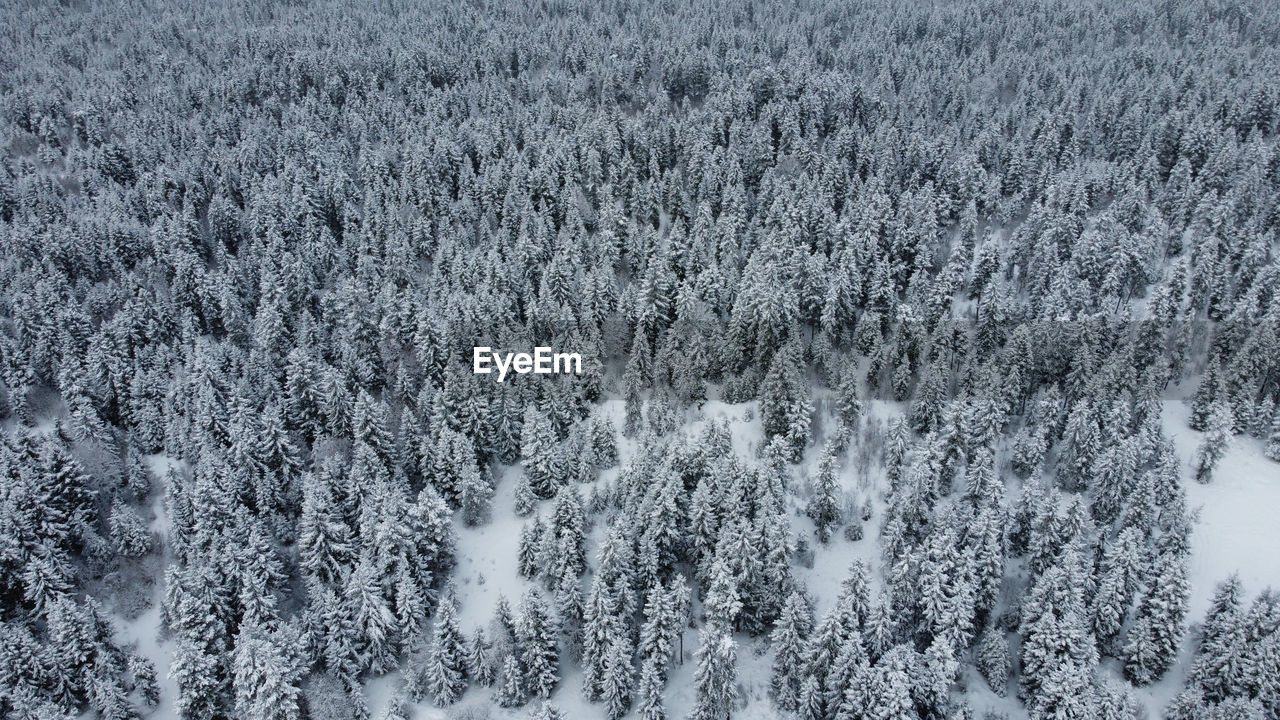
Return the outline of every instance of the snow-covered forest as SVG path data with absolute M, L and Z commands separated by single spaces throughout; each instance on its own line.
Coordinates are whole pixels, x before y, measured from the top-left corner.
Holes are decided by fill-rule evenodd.
M 17 720 L 376 720 L 443 719 L 830 720 L 1276 720 L 1280 714 L 1280 544 L 1280 4 L 1272 0 L 962 0 L 956 3 L 684 0 L 338 1 L 4 0 L 0 23 L 0 717 Z M 581 374 L 497 376 L 472 372 L 475 346 L 522 353 L 540 345 L 583 356 Z

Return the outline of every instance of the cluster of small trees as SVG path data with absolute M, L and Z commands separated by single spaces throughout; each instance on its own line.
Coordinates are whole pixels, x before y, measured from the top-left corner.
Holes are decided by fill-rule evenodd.
M 1167 711 L 1167 717 L 1177 720 L 1196 718 L 1267 717 L 1280 713 L 1280 651 L 1280 624 L 1276 597 L 1269 589 L 1248 604 L 1239 578 L 1233 575 L 1217 588 L 1197 639 L 1196 654 L 1186 680 L 1187 689 L 1174 699 Z

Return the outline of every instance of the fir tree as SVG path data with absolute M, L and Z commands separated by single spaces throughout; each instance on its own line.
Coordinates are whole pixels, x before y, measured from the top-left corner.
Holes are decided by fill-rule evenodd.
M 1270 426 L 1270 433 L 1267 439 L 1265 449 L 1265 453 L 1267 457 L 1273 460 L 1280 461 L 1280 410 L 1278 410 L 1272 419 Z
M 1194 463 L 1196 481 L 1202 483 L 1208 483 L 1218 463 L 1226 451 L 1231 439 L 1235 420 L 1230 407 L 1226 402 L 1220 401 L 1215 403 L 1206 423 L 1204 439 L 1196 454 Z
M 498 704 L 502 707 L 509 708 L 521 706 L 527 701 L 523 683 L 523 678 L 519 664 L 515 656 L 508 654 L 504 659 L 497 679 L 498 683 Z
M 559 579 L 570 575 L 576 578 L 582 575 L 586 567 L 586 556 L 585 533 L 586 518 L 581 496 L 575 487 L 565 484 L 557 493 L 549 524 L 542 535 L 539 565 L 548 579 Z
M 321 583 L 333 586 L 344 581 L 352 560 L 351 530 L 337 509 L 334 495 L 328 483 L 323 479 L 309 474 L 303 477 L 303 500 L 298 543 L 300 557 L 299 561 L 307 578 L 314 578 Z
M 438 606 L 432 640 L 428 653 L 426 668 L 427 688 L 437 705 L 445 706 L 455 703 L 466 689 L 467 663 L 468 659 L 463 637 L 458 625 L 457 613 L 451 591 L 446 593 Z
M 533 715 L 531 720 L 567 720 L 566 716 L 554 705 L 548 702 L 543 702 L 538 711 Z
M 815 481 L 814 493 L 805 511 L 816 525 L 819 541 L 825 544 L 829 541 L 832 527 L 839 522 L 839 511 L 837 495 L 839 487 L 836 475 L 836 460 L 829 451 L 824 450 L 823 454 L 819 461 L 818 475 Z
M 518 633 L 522 648 L 522 665 L 524 669 L 524 689 L 531 697 L 548 698 L 558 681 L 558 651 L 555 627 L 542 598 L 536 591 L 529 591 L 522 600 Z
M 736 658 L 736 645 L 723 621 L 715 620 L 704 626 L 699 636 L 699 645 L 696 655 L 697 664 L 694 677 L 696 696 L 689 720 L 728 720 L 738 696 Z
M 776 353 L 762 383 L 760 391 L 760 409 L 763 427 L 767 438 L 780 437 L 784 439 L 789 461 L 796 462 L 808 441 L 809 433 L 809 423 L 813 408 L 810 402 L 808 389 L 799 369 L 799 362 L 796 351 L 788 350 Z
M 660 662 L 657 658 L 650 656 L 642 662 L 639 677 L 637 692 L 640 698 L 636 709 L 641 720 L 668 720 L 663 703 L 663 698 L 665 683 Z
M 535 517 L 533 523 L 525 523 L 521 529 L 517 554 L 517 570 L 523 577 L 532 578 L 538 575 L 542 570 L 539 561 L 541 557 L 540 553 L 545 533 L 545 525 L 540 517 Z
M 1220 395 L 1222 391 L 1221 369 L 1219 359 L 1216 355 L 1210 358 L 1200 382 L 1192 398 L 1189 425 L 1193 430 L 1203 431 L 1208 428 L 1208 422 Z
M 1009 666 L 1008 653 L 1008 645 L 1003 632 L 994 626 L 989 626 L 981 635 L 977 650 L 977 667 L 993 691 L 1000 696 L 1005 696 Z
M 842 374 L 837 390 L 837 412 L 840 419 L 850 431 L 856 429 L 864 408 L 860 393 L 857 374 L 851 367 Z
M 522 463 L 530 488 L 535 496 L 543 499 L 550 498 L 565 479 L 565 470 L 562 463 L 558 439 L 550 419 L 547 415 L 530 406 L 526 410 L 522 425 L 521 448 Z
M 514 492 L 514 510 L 517 515 L 523 517 L 527 516 L 532 513 L 538 499 L 534 491 L 530 480 L 527 474 L 522 473 L 518 476 Z
M 295 656 L 298 639 L 286 631 L 269 632 L 256 625 L 249 625 L 242 628 L 236 640 L 233 662 L 233 678 L 236 716 L 250 720 L 293 720 L 302 717 L 300 681 L 304 668 Z
M 602 681 L 602 694 L 607 716 L 610 720 L 619 720 L 626 712 L 631 703 L 632 683 L 631 650 L 625 636 L 620 635 L 615 637 L 605 655 L 604 666 L 604 675 Z
M 491 646 L 482 627 L 477 627 L 467 645 L 466 652 L 466 661 L 467 673 L 480 687 L 488 687 L 493 685 L 496 677 L 496 672 L 491 655 Z
M 478 470 L 473 463 L 464 465 L 460 473 L 459 486 L 460 503 L 463 520 L 469 526 L 474 526 L 487 521 L 490 511 L 493 489 L 485 474 Z
M 676 605 L 677 601 L 676 591 L 665 584 L 659 583 L 650 590 L 644 606 L 645 619 L 641 629 L 638 650 L 643 662 L 653 661 L 650 663 L 658 669 L 661 678 L 665 682 L 667 669 L 675 651 L 675 637 L 681 630 L 681 624 Z
M 1189 593 L 1186 575 L 1186 560 L 1178 555 L 1167 553 L 1158 560 L 1153 582 L 1139 604 L 1134 626 L 1130 631 L 1124 650 L 1126 676 L 1135 684 L 1146 685 L 1162 677 L 1175 660 L 1181 640 Z
M 118 552 L 125 557 L 140 557 L 150 551 L 152 544 L 152 536 L 144 521 L 136 512 L 117 497 L 112 504 L 110 520 L 112 539 Z
M 812 621 L 808 604 L 803 596 L 797 590 L 789 596 L 781 614 L 777 620 L 770 639 L 774 652 L 771 675 L 771 687 L 777 706 L 786 711 L 796 711 L 799 706 L 807 639 L 811 629 Z

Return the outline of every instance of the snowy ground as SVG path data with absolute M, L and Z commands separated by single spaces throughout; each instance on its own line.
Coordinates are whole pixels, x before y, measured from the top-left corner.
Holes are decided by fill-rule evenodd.
M 1236 436 L 1210 485 L 1190 481 L 1190 462 L 1202 435 L 1186 426 L 1189 409 L 1181 400 L 1169 399 L 1164 407 L 1163 422 L 1183 461 L 1189 508 L 1200 510 L 1192 541 L 1190 623 L 1201 621 L 1216 585 L 1234 571 L 1252 596 L 1267 587 L 1280 588 L 1280 481 L 1280 465 L 1265 458 L 1259 440 Z M 490 622 L 499 595 L 505 595 L 514 610 L 531 584 L 516 572 L 519 534 L 526 519 L 515 516 L 511 490 L 521 469 L 509 466 L 501 471 L 491 522 L 471 529 L 458 522 L 458 565 L 453 576 L 459 596 L 460 625 L 467 634 Z M 853 559 L 862 559 L 871 569 L 873 591 L 880 586 L 880 560 L 876 542 L 882 520 L 884 483 L 878 464 L 858 462 L 856 439 L 841 466 L 841 484 L 857 504 L 870 497 L 874 509 L 861 541 L 849 542 L 838 532 L 826 547 L 814 542 L 811 522 L 800 514 L 802 500 L 796 501 L 792 521 L 794 537 L 806 539 L 814 550 L 813 567 L 794 566 L 795 574 L 815 597 L 818 617 L 829 609 Z M 118 636 L 156 664 L 161 685 L 161 703 L 151 717 L 171 718 L 175 688 L 168 676 L 172 645 L 159 637 L 161 583 L 157 583 L 152 607 L 136 619 L 118 622 Z M 777 717 L 767 697 L 770 657 L 765 639 L 740 635 L 738 655 L 742 701 L 735 717 L 746 720 Z M 756 458 L 763 437 L 754 403 L 731 405 L 711 400 L 693 414 L 682 432 L 696 435 L 709 420 L 727 418 L 733 433 L 735 452 L 746 458 Z M 525 718 L 538 708 L 538 702 L 510 711 L 490 703 L 491 689 L 471 688 L 459 704 L 442 710 L 425 703 L 416 709 L 415 718 Z M 684 717 L 693 704 L 692 660 L 697 644 L 697 630 L 684 630 L 684 665 L 674 665 L 666 700 L 669 717 Z M 581 671 L 566 662 L 561 683 L 550 700 L 571 718 L 600 717 L 603 706 L 586 702 L 581 693 Z M 1014 718 L 1023 716 L 1016 699 L 996 697 L 970 666 L 961 670 L 967 698 L 979 716 L 990 709 Z M 1137 691 L 1154 718 L 1181 688 L 1194 641 L 1188 632 L 1180 662 L 1161 683 Z M 398 672 L 367 682 L 368 702 L 374 718 L 378 718 L 401 682 Z M 882 426 L 902 411 L 896 403 L 871 402 L 863 423 Z M 793 488 L 803 494 L 805 479 L 815 474 L 820 441 L 793 472 Z M 602 472 L 596 484 L 611 482 L 636 452 L 635 442 L 620 437 L 619 466 Z M 162 538 L 165 532 L 162 483 L 158 482 L 152 505 L 154 529 Z M 608 400 L 595 410 L 622 426 L 623 407 L 619 400 Z M 159 455 L 146 458 L 158 481 L 162 481 L 170 462 Z M 588 551 L 592 558 L 605 529 L 599 522 L 590 533 Z M 537 511 L 549 514 L 550 502 L 543 502 Z M 581 488 L 585 498 L 592 486 Z
M 1182 399 L 1166 399 L 1162 415 L 1164 430 L 1175 442 L 1177 451 L 1183 462 L 1183 477 L 1189 509 L 1200 514 L 1192 533 L 1188 624 L 1193 629 L 1203 620 L 1216 586 L 1232 574 L 1238 574 L 1248 596 L 1253 597 L 1268 588 L 1280 589 L 1280 485 L 1280 464 L 1265 458 L 1262 441 L 1241 434 L 1234 438 L 1208 485 L 1192 481 L 1192 459 L 1203 434 L 1188 428 L 1189 407 Z M 1154 718 L 1181 689 L 1194 651 L 1194 632 L 1188 632 L 1184 637 L 1182 651 L 1178 662 L 1160 683 L 1137 691 Z
M 1180 400 L 1165 403 L 1163 415 L 1165 430 L 1174 440 L 1184 464 L 1188 505 L 1191 510 L 1200 509 L 1199 520 L 1194 529 L 1192 542 L 1190 618 L 1197 621 L 1203 618 L 1215 587 L 1233 572 L 1238 574 L 1247 592 L 1253 596 L 1267 587 L 1280 589 L 1280 502 L 1280 463 L 1265 458 L 1262 441 L 1241 434 L 1234 438 L 1209 484 L 1202 485 L 1191 480 L 1191 461 L 1203 435 L 1187 427 L 1190 408 Z

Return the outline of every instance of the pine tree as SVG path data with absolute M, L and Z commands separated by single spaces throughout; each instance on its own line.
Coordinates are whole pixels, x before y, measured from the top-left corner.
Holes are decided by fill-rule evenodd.
M 837 410 L 838 416 L 846 428 L 852 431 L 856 429 L 864 409 L 856 370 L 851 367 L 842 374 L 837 390 Z
M 544 702 L 536 713 L 532 716 L 531 720 L 567 720 L 566 716 L 554 705 L 548 702 Z
M 612 421 L 605 417 L 598 417 L 591 420 L 587 433 L 587 442 L 595 468 L 603 469 L 614 466 L 617 462 L 617 454 L 616 431 Z
M 1189 426 L 1194 430 L 1203 431 L 1208 428 L 1208 421 L 1222 392 L 1222 382 L 1220 365 L 1218 356 L 1212 356 L 1209 361 L 1204 374 L 1192 398 Z
M 202 640 L 183 633 L 179 635 L 175 645 L 170 675 L 178 689 L 174 702 L 174 713 L 183 720 L 194 720 L 219 716 L 225 689 L 225 677 L 222 658 Z
M 1203 441 L 1196 454 L 1195 463 L 1195 479 L 1201 483 L 1208 483 L 1211 479 L 1214 470 L 1227 449 L 1231 439 L 1235 420 L 1230 405 L 1226 402 L 1221 400 L 1215 403 L 1207 421 Z
M 458 625 L 457 612 L 451 592 L 446 592 L 437 609 L 435 625 L 426 665 L 427 687 L 437 705 L 445 706 L 455 703 L 466 689 L 467 655 L 463 637 Z
M 910 409 L 910 423 L 913 429 L 923 434 L 933 431 L 941 421 L 943 407 L 946 401 L 946 378 L 941 368 L 932 364 L 923 374 Z
M 593 580 L 584 612 L 583 645 L 582 664 L 584 676 L 583 695 L 589 700 L 600 699 L 605 669 L 605 657 L 615 638 L 622 633 L 622 623 L 618 601 L 608 583 L 598 575 Z
M 562 462 L 558 439 L 554 428 L 549 417 L 530 405 L 526 410 L 522 425 L 521 448 L 522 463 L 531 489 L 534 495 L 543 499 L 550 498 L 565 479 L 565 469 Z
M 1136 529 L 1127 526 L 1115 540 L 1105 547 L 1102 560 L 1101 575 L 1093 605 L 1093 627 L 1100 641 L 1107 642 L 1118 634 L 1125 620 L 1137 582 L 1140 565 L 1139 554 L 1140 542 Z
M 585 533 L 586 517 L 581 496 L 576 488 L 569 484 L 558 489 L 550 520 L 541 540 L 542 551 L 539 565 L 549 580 L 562 578 L 567 576 L 580 577 L 586 568 L 586 544 Z
M 1008 645 L 1003 632 L 993 625 L 988 627 L 981 635 L 977 650 L 977 667 L 993 691 L 1000 696 L 1004 696 L 1006 692 L 1009 665 L 1008 652 Z
M 667 669 L 675 651 L 675 638 L 681 629 L 676 606 L 677 600 L 675 590 L 660 582 L 650 590 L 644 606 L 645 619 L 641 630 L 638 650 L 643 662 L 651 661 L 658 670 L 663 681 L 665 681 Z
M 737 621 L 743 607 L 738 581 L 725 558 L 718 553 L 711 567 L 709 585 L 704 602 L 709 622 L 722 622 L 730 626 Z
M 819 541 L 825 544 L 830 540 L 831 528 L 839 522 L 839 509 L 837 495 L 839 488 L 836 472 L 836 460 L 829 451 L 825 450 L 819 461 L 819 467 L 813 494 L 805 511 L 816 525 Z
M 801 374 L 797 350 L 789 349 L 776 353 L 761 385 L 760 394 L 760 411 L 764 432 L 768 438 L 780 437 L 784 439 L 789 461 L 796 462 L 809 439 L 809 423 L 813 408 L 809 398 L 809 389 Z
M 152 535 L 142 518 L 118 497 L 113 500 L 110 518 L 112 539 L 118 553 L 125 557 L 140 557 L 149 552 L 152 546 Z
M 532 523 L 525 523 L 521 529 L 517 553 L 517 570 L 523 577 L 532 578 L 538 575 L 542 570 L 540 563 L 541 556 L 540 552 L 545 534 L 545 525 L 540 517 L 535 517 Z
M 522 665 L 525 671 L 524 689 L 531 697 L 548 698 L 558 681 L 558 651 L 555 627 L 542 598 L 536 591 L 528 591 L 522 601 L 518 633 L 522 648 Z
M 1243 617 L 1242 599 L 1243 589 L 1238 576 L 1232 575 L 1217 587 L 1202 627 L 1198 653 L 1188 677 L 1189 683 L 1199 686 L 1210 700 L 1220 700 L 1226 698 L 1243 685 L 1244 668 L 1246 661 L 1244 652 L 1248 644 Z
M 642 662 L 637 691 L 639 698 L 637 709 L 640 720 L 668 720 L 663 703 L 663 697 L 665 682 L 659 660 L 651 655 Z
M 900 417 L 890 421 L 887 446 L 885 451 L 884 460 L 887 475 L 891 488 L 896 489 L 901 478 L 903 465 L 910 443 L 910 431 L 905 419 Z
M 469 527 L 481 524 L 488 520 L 493 493 L 493 488 L 485 475 L 475 466 L 474 461 L 463 466 L 460 472 L 459 486 L 460 503 L 463 520 Z
M 839 647 L 834 661 L 826 674 L 824 681 L 825 700 L 824 704 L 827 713 L 838 712 L 847 692 L 853 686 L 868 664 L 861 635 L 855 628 L 848 635 Z
M 1280 461 L 1280 410 L 1278 410 L 1272 419 L 1270 427 L 1270 433 L 1265 446 L 1265 453 L 1267 457 L 1273 460 Z
M 1090 688 L 1097 661 L 1097 651 L 1094 640 L 1088 632 L 1083 606 L 1083 582 L 1079 560 L 1073 552 L 1066 552 L 1058 564 L 1049 565 L 1037 577 L 1022 607 L 1020 633 L 1023 638 L 1021 652 L 1022 682 L 1031 716 L 1037 720 L 1058 717 L 1084 718 L 1091 717 L 1095 700 Z
M 556 613 L 559 619 L 559 626 L 565 642 L 565 650 L 570 658 L 576 661 L 580 660 L 583 648 L 583 638 L 585 609 L 581 591 L 579 578 L 567 571 L 554 586 L 554 601 Z
M 538 498 L 533 489 L 530 479 L 526 473 L 522 473 L 518 476 L 514 492 L 514 510 L 517 515 L 523 517 L 530 515 L 537 503 Z
M 362 667 L 377 672 L 383 671 L 390 665 L 395 649 L 395 633 L 396 618 L 385 598 L 371 560 L 362 558 L 357 564 L 346 585 L 344 600 L 354 622 L 360 650 L 359 660 Z
M 40 470 L 31 502 L 43 510 L 40 516 L 41 531 L 44 536 L 60 547 L 70 547 L 88 530 L 93 513 L 95 494 L 89 487 L 89 481 L 80 464 L 71 454 L 63 442 L 56 437 L 43 443 L 40 456 Z
M 1162 677 L 1176 658 L 1180 643 L 1189 595 L 1186 573 L 1186 559 L 1175 553 L 1166 553 L 1158 559 L 1154 580 L 1139 604 L 1134 626 L 1130 632 L 1124 650 L 1126 676 L 1137 685 L 1146 685 Z
M 774 652 L 771 674 L 771 687 L 777 706 L 786 711 L 796 711 L 799 706 L 807 639 L 812 627 L 811 612 L 804 597 L 799 591 L 793 591 L 788 598 L 781 614 L 777 620 L 770 639 Z
M 509 708 L 516 707 L 524 704 L 527 699 L 523 685 L 523 678 L 519 664 L 515 656 L 510 654 L 505 656 L 498 678 L 498 702 L 501 707 Z
M 909 649 L 904 646 L 897 646 L 876 665 L 870 683 L 870 701 L 867 707 L 878 717 L 887 720 L 914 720 L 918 718 L 912 699 L 912 683 L 913 669 L 908 657 Z
M 821 720 L 825 713 L 825 696 L 821 682 L 816 675 L 808 674 L 803 678 L 799 695 L 797 715 L 804 720 Z
M 877 602 L 869 608 L 864 637 L 871 660 L 875 661 L 885 653 L 893 646 L 895 634 L 894 621 L 889 609 L 892 605 L 890 598 L 883 598 Z
M 604 664 L 604 675 L 602 681 L 602 694 L 609 720 L 619 720 L 626 712 L 631 703 L 632 683 L 631 649 L 625 636 L 617 635 L 606 652 Z
M 468 643 L 466 653 L 466 665 L 468 674 L 480 687 L 488 687 L 494 684 L 496 676 L 496 672 L 491 655 L 491 646 L 482 627 L 477 627 Z
M 300 557 L 299 561 L 307 578 L 314 578 L 321 583 L 333 586 L 343 582 L 352 562 L 351 530 L 338 510 L 336 500 L 329 483 L 323 478 L 308 473 L 302 480 L 303 499 L 298 542 Z
M 148 659 L 138 655 L 130 655 L 128 662 L 129 671 L 134 680 L 134 684 L 148 707 L 154 708 L 159 704 L 160 692 L 155 665 Z
M 623 390 L 625 414 L 623 433 L 628 437 L 635 437 L 642 427 L 643 419 L 642 411 L 644 402 L 642 393 L 646 383 L 642 366 L 642 356 L 634 346 L 625 368 L 623 378 Z M 636 344 L 642 340 L 644 334 L 636 334 Z
M 304 668 L 294 655 L 297 651 L 298 638 L 285 631 L 269 632 L 256 625 L 248 625 L 242 628 L 236 640 L 233 662 L 233 678 L 236 716 L 248 720 L 295 720 L 302 716 L 300 683 Z
M 715 620 L 702 627 L 699 637 L 699 645 L 696 655 L 697 664 L 694 679 L 696 698 L 689 720 L 728 720 L 738 696 L 737 686 L 736 645 L 723 621 Z

